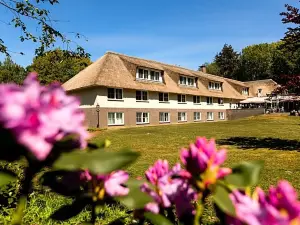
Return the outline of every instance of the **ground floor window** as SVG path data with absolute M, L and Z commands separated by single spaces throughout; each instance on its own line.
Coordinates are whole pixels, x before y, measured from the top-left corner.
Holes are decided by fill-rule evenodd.
M 225 115 L 224 112 L 218 112 L 218 115 L 220 120 L 224 120 L 225 119 Z
M 213 112 L 207 112 L 207 120 L 214 120 L 214 119 L 213 116 L 214 118 Z
M 137 112 L 136 115 L 136 123 L 139 124 L 145 124 L 149 123 L 149 113 L 145 112 Z
M 199 112 L 194 112 L 194 121 L 200 121 L 201 119 L 201 113 Z
M 109 112 L 108 115 L 108 125 L 124 125 L 124 113 L 120 112 Z
M 178 121 L 187 121 L 187 113 L 185 112 L 178 112 Z
M 159 115 L 159 122 L 170 122 L 170 113 L 166 112 L 160 112 Z

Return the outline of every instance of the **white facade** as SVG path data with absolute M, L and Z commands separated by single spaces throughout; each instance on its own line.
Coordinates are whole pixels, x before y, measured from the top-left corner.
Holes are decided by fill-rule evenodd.
M 186 95 L 186 103 L 178 103 L 177 94 L 169 93 L 169 102 L 159 102 L 159 92 L 148 92 L 148 101 L 140 101 L 136 100 L 136 90 L 123 89 L 123 100 L 112 100 L 108 99 L 106 87 L 98 87 L 91 90 L 83 90 L 76 93 L 81 100 L 82 106 L 80 107 L 84 108 L 95 107 L 98 103 L 101 108 L 135 108 L 166 109 L 224 109 L 222 110 L 230 109 L 230 99 L 223 99 L 223 105 L 218 104 L 218 98 L 213 97 L 213 104 L 207 104 L 207 97 L 201 95 L 201 100 L 200 104 L 193 104 L 193 95 Z M 235 104 L 231 104 L 231 109 L 235 108 Z

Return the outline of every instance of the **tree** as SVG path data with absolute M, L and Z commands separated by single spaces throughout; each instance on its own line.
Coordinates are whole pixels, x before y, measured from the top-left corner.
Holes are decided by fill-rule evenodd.
M 52 48 L 57 41 L 62 42 L 66 47 L 67 52 L 71 55 L 89 56 L 89 54 L 85 53 L 84 49 L 76 43 L 70 40 L 68 37 L 53 26 L 53 23 L 58 22 L 58 20 L 54 20 L 50 18 L 50 11 L 42 7 L 44 5 L 49 4 L 53 6 L 60 2 L 57 0 L 31 0 L 33 1 L 25 0 L 0 0 L 0 6 L 6 8 L 11 14 L 13 18 L 9 21 L 4 21 L 9 25 L 20 29 L 21 35 L 19 38 L 21 42 L 28 41 L 38 42 L 40 46 L 35 50 L 36 55 L 41 55 L 48 49 Z M 9 56 L 9 53 L 13 51 L 5 45 L 4 40 L 0 38 L 0 53 L 3 53 Z M 29 20 L 33 21 L 35 24 L 33 33 L 26 24 Z M 75 38 L 81 38 L 82 36 L 78 33 L 72 33 L 75 34 Z M 71 46 L 72 42 L 76 47 L 74 51 L 71 50 Z M 24 54 L 21 51 L 20 54 Z
M 239 54 L 235 51 L 234 50 L 232 46 L 230 45 L 225 44 L 223 48 L 220 53 L 217 54 L 214 61 L 218 67 L 219 68 L 219 72 L 221 76 L 234 79 L 237 79 L 237 73 L 239 66 Z
M 274 53 L 277 49 L 278 43 L 274 43 L 268 44 L 269 43 L 265 43 L 261 44 L 251 45 L 246 47 L 242 50 L 241 59 L 241 68 L 240 73 L 242 73 L 243 80 L 249 81 L 253 80 L 266 79 L 272 77 L 272 62 Z
M 300 75 L 281 75 L 280 78 L 281 79 L 280 82 L 282 85 L 277 88 L 274 92 L 277 93 L 286 93 L 295 94 L 299 96 L 300 94 Z
M 40 82 L 43 84 L 47 84 L 56 81 L 63 83 L 91 64 L 90 58 L 85 57 L 69 56 L 68 52 L 64 50 L 58 49 L 54 49 L 56 50 L 49 51 L 40 56 L 35 57 L 32 64 L 28 68 L 29 71 L 34 71 L 38 73 Z
M 288 4 L 285 5 L 287 11 L 285 12 L 283 12 L 279 15 L 283 16 L 282 21 L 285 24 L 292 24 L 296 25 L 293 27 L 289 27 L 287 33 L 286 31 L 285 36 L 283 39 L 284 43 L 284 47 L 290 50 L 295 50 L 300 48 L 300 13 L 298 8 L 290 5 Z
M 0 82 L 3 83 L 15 82 L 16 83 L 21 84 L 26 76 L 26 70 L 21 66 L 15 63 L 11 60 L 12 59 L 8 57 L 3 61 L 5 62 L 0 62 Z
M 209 63 L 208 62 L 204 63 L 204 64 L 206 68 L 206 72 L 210 74 L 217 75 L 221 74 L 220 73 L 220 70 L 218 66 L 215 62 Z M 200 71 L 201 70 L 201 66 L 200 65 L 198 70 Z

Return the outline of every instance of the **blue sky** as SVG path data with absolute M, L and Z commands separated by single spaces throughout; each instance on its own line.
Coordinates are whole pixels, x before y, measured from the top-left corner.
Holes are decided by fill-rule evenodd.
M 101 0 L 60 0 L 60 4 L 50 8 L 52 19 L 57 19 L 62 21 L 54 26 L 65 32 L 78 32 L 88 37 L 88 42 L 80 41 L 81 45 L 92 55 L 92 60 L 99 58 L 107 51 L 113 51 L 144 58 L 151 59 L 167 63 L 174 64 L 193 69 L 197 69 L 199 65 L 212 60 L 225 43 L 231 44 L 238 51 L 248 45 L 259 43 L 276 41 L 283 37 L 287 27 L 281 23 L 280 12 L 285 10 L 284 3 L 298 4 L 296 0 L 188 0 L 184 1 L 180 0 L 111 0 L 107 1 Z M 12 51 L 25 52 L 25 55 L 12 54 L 12 58 L 21 65 L 26 66 L 30 64 L 34 55 L 34 45 L 29 42 L 22 43 L 18 41 L 19 31 L 3 23 L 9 20 L 9 12 L 0 8 L 0 36 Z M 34 24 L 29 22 L 30 27 L 35 30 Z M 0 60 L 4 57 L 0 55 Z

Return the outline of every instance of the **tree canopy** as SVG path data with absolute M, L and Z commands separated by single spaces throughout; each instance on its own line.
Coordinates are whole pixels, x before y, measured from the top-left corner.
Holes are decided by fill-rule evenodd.
M 1 21 L 10 26 L 20 29 L 21 34 L 19 38 L 21 42 L 27 41 L 31 41 L 35 43 L 39 43 L 39 47 L 35 51 L 36 55 L 42 55 L 46 51 L 54 47 L 54 46 L 58 41 L 62 43 L 66 48 L 66 52 L 71 55 L 89 56 L 80 45 L 69 39 L 67 35 L 55 28 L 53 24 L 60 22 L 57 20 L 51 19 L 49 10 L 44 7 L 49 6 L 53 6 L 59 4 L 59 0 L 31 0 L 33 1 L 25 0 L 27 1 L 19 0 L 0 0 L 0 7 L 6 8 L 8 12 L 11 13 L 11 19 L 8 21 Z M 17 52 L 12 46 L 7 46 L 4 40 L 0 37 L 0 53 L 3 53 L 9 56 L 11 52 Z M 84 37 L 80 34 L 75 32 L 70 33 L 76 37 L 74 38 L 79 38 Z M 28 25 L 28 21 L 35 23 L 34 29 L 30 29 Z M 19 52 L 21 54 L 25 53 Z
M 219 75 L 225 77 L 229 78 L 236 79 L 236 73 L 239 67 L 239 53 L 235 51 L 231 45 L 225 44 L 222 49 L 221 52 L 216 55 L 214 61 L 216 65 L 214 68 L 215 70 L 218 66 L 219 70 Z
M 71 56 L 64 50 L 58 49 L 54 49 L 56 50 L 45 52 L 43 55 L 35 57 L 32 64 L 28 67 L 28 71 L 34 71 L 38 73 L 38 77 L 41 83 L 46 84 L 56 81 L 63 83 L 71 78 L 92 63 L 89 57 L 85 57 Z
M 14 82 L 20 84 L 22 83 L 27 74 L 25 69 L 21 66 L 13 62 L 11 58 L 7 57 L 2 63 L 0 60 L 0 83 L 5 83 Z

